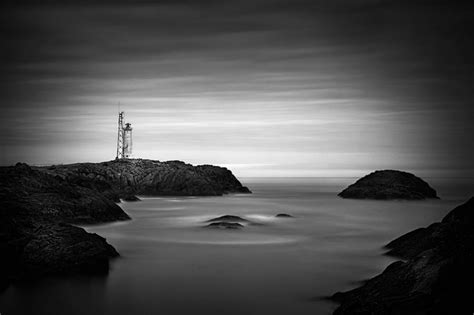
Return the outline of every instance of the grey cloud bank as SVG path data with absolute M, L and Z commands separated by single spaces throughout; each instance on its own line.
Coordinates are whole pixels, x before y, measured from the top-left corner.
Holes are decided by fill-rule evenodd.
M 474 11 L 469 3 L 410 1 L 334 1 L 228 1 L 106 2 L 99 6 L 93 2 L 67 2 L 25 3 L 7 4 L 1 14 L 2 24 L 2 109 L 1 123 L 6 131 L 1 144 L 1 164 L 12 164 L 18 161 L 40 164 L 106 160 L 114 157 L 116 104 L 120 101 L 129 121 L 134 125 L 136 156 L 161 160 L 182 159 L 190 162 L 235 165 L 235 174 L 245 176 L 318 176 L 333 171 L 339 175 L 354 175 L 378 168 L 396 168 L 448 176 L 474 173 L 472 84 Z

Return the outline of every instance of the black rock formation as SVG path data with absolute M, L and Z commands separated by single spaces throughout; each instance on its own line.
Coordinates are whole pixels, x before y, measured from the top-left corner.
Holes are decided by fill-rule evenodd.
M 342 191 L 342 192 L 337 195 L 344 198 L 363 199 L 400 199 L 415 200 L 429 198 L 438 198 L 435 190 L 429 186 L 426 182 L 412 174 L 405 172 L 393 170 L 383 170 L 381 171 L 376 171 L 362 178 Z
M 289 214 L 284 213 L 280 213 L 278 214 L 274 217 L 281 218 L 293 218 L 293 216 Z
M 333 299 L 342 303 L 333 314 L 472 314 L 474 310 L 474 252 L 474 197 L 469 201 L 449 212 L 441 222 L 433 224 L 426 228 L 417 229 L 402 236 L 391 242 L 386 246 L 389 250 L 388 254 L 405 259 L 393 263 L 386 268 L 383 273 L 367 281 L 363 286 L 347 292 L 334 294 Z

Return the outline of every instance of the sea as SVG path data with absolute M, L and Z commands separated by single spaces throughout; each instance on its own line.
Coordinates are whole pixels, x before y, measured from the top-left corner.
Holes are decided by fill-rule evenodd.
M 416 228 L 426 226 L 441 219 L 446 213 L 472 196 L 474 189 L 473 178 L 429 178 L 425 179 L 438 191 L 441 200 L 399 201 L 352 200 L 340 198 L 336 195 L 356 178 L 240 178 L 241 182 L 252 190 L 253 194 L 230 194 L 219 197 L 141 197 L 141 202 L 121 202 L 121 206 L 133 220 L 85 227 L 87 231 L 101 235 L 118 250 L 121 256 L 111 262 L 111 270 L 107 276 L 53 277 L 11 286 L 0 295 L 0 313 L 4 315 L 25 314 L 77 314 L 98 315 L 161 314 L 165 315 L 184 314 L 230 315 L 235 314 L 331 314 L 338 305 L 327 298 L 338 291 L 350 290 L 384 270 L 395 259 L 385 255 L 384 245 L 393 239 Z M 238 230 L 208 229 L 206 221 L 222 215 L 236 215 L 258 224 L 249 224 Z M 291 214 L 292 218 L 276 218 L 279 213 Z

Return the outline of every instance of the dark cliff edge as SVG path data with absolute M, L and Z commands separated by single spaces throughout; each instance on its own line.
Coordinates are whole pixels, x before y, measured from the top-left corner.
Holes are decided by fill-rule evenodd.
M 379 275 L 369 280 L 362 286 L 353 290 L 334 294 L 332 299 L 341 304 L 333 314 L 473 314 L 474 310 L 474 243 L 474 197 L 468 201 L 449 212 L 441 222 L 435 223 L 425 228 L 417 229 L 402 236 L 387 244 L 388 254 L 402 259 L 391 264 Z
M 337 195 L 343 198 L 362 199 L 396 199 L 417 200 L 429 198 L 439 199 L 435 190 L 427 183 L 420 178 L 410 173 L 394 170 L 379 170 L 365 176 L 360 179 L 353 184 L 349 186 Z
M 88 224 L 131 219 L 116 203 L 122 200 L 136 200 L 136 195 L 217 196 L 229 193 L 250 193 L 249 189 L 241 184 L 228 169 L 209 165 L 194 166 L 177 161 L 163 162 L 148 160 L 134 159 L 95 163 L 82 163 L 44 167 L 32 167 L 22 163 L 9 167 L 0 167 L 0 250 L 2 258 L 0 262 L 0 290 L 6 288 L 9 283 L 47 275 L 84 273 L 105 274 L 109 271 L 109 259 L 119 255 L 115 249 L 97 234 L 88 233 L 83 229 L 71 224 Z

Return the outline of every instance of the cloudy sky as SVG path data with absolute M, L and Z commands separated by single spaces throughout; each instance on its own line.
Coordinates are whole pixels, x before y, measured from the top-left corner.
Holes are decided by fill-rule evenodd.
M 214 164 L 228 166 L 239 176 L 358 176 L 375 169 L 401 169 L 432 176 L 474 175 L 474 88 L 473 69 L 474 8 L 469 2 L 388 0 L 306 0 L 168 1 L 92 1 L 40 1 L 14 1 L 1 5 L 1 120 L 3 132 L 0 150 L 0 164 L 7 165 L 22 161 L 34 164 L 45 164 L 111 160 L 115 157 L 117 108 L 118 101 L 134 129 L 134 156 L 162 160 L 182 160 L 194 164 Z

